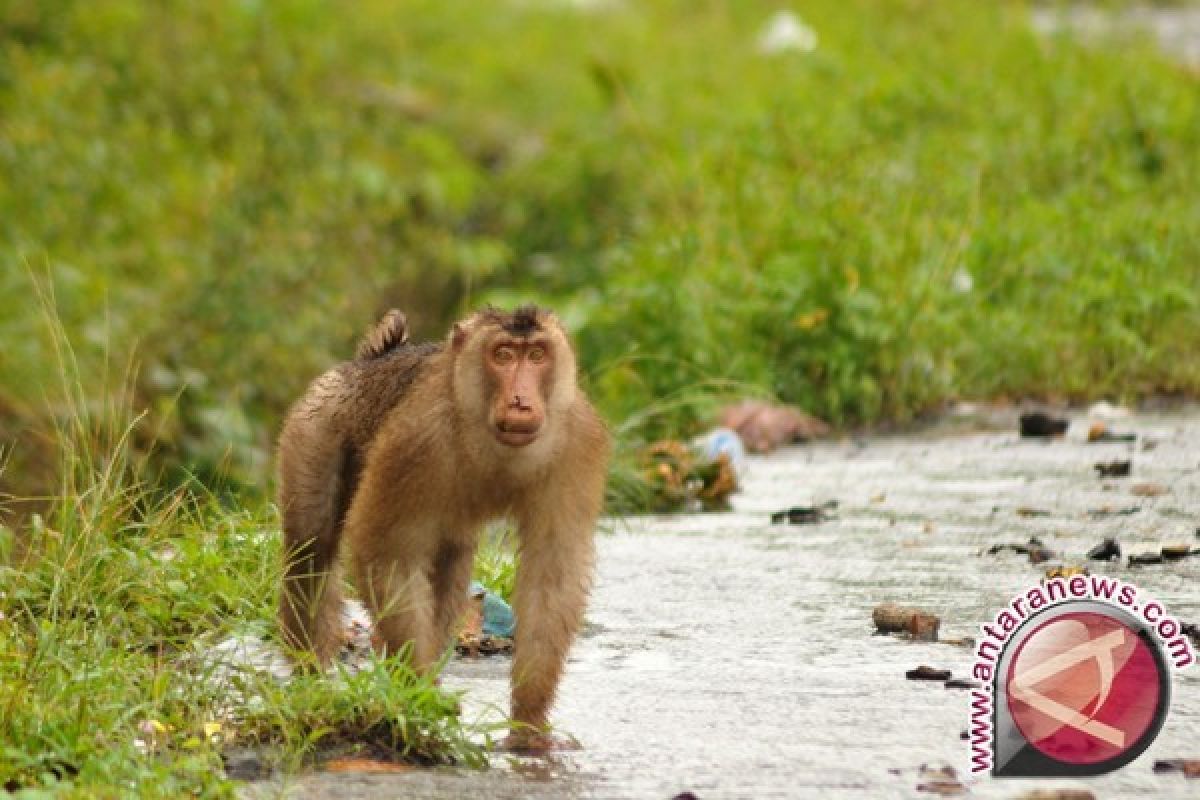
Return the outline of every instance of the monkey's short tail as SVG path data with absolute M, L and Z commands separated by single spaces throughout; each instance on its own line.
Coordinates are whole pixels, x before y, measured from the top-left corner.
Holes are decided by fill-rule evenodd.
M 381 319 L 363 338 L 359 343 L 356 352 L 356 358 L 361 360 L 378 358 L 407 342 L 408 336 L 406 316 L 400 311 L 396 309 L 391 309 L 385 313 Z

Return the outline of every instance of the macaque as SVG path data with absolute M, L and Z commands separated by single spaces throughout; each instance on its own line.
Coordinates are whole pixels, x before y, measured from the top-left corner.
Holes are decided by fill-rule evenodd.
M 488 307 L 455 324 L 445 343 L 409 344 L 405 315 L 390 310 L 360 344 L 354 360 L 335 367 L 314 381 L 288 415 L 279 440 L 279 495 L 287 562 L 279 610 L 284 642 L 297 651 L 312 651 L 318 666 L 328 666 L 342 642 L 339 549 L 344 539 L 357 591 L 373 617 L 378 650 L 387 655 L 410 644 L 412 666 L 425 671 L 442 655 L 464 610 L 480 530 L 490 519 L 507 518 L 517 523 L 520 559 L 514 601 L 517 622 L 512 669 L 511 714 L 519 730 L 544 732 L 568 650 L 580 625 L 591 580 L 594 525 L 601 510 L 610 446 L 608 431 L 577 384 L 574 351 L 553 313 L 527 305 L 509 313 Z

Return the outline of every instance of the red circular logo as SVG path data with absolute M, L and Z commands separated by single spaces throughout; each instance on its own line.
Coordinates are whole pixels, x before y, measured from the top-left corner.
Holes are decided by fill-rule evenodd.
M 1065 765 L 1093 765 L 1119 758 L 1141 744 L 1158 719 L 1163 691 L 1159 665 L 1151 649 L 1138 632 L 1112 616 L 1087 610 L 1059 615 L 1043 623 L 1022 640 L 1008 667 L 1006 693 L 1011 718 L 1026 741 L 1046 756 Z

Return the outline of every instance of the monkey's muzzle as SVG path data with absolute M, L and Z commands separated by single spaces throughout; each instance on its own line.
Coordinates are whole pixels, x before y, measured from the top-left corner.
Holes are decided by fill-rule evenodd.
M 510 447 L 523 447 L 529 445 L 536 439 L 541 427 L 541 421 L 536 419 L 515 421 L 501 419 L 495 423 L 494 432 L 498 441 Z

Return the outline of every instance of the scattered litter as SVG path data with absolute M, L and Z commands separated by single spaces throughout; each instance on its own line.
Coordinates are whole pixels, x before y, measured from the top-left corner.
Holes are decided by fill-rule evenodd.
M 476 581 L 471 584 L 469 591 L 471 600 L 464 614 L 463 623 L 456 637 L 455 649 L 457 654 L 464 657 L 473 657 L 512 653 L 513 648 L 513 637 L 516 621 L 512 609 L 499 595 L 487 589 L 483 584 Z
M 514 641 L 510 638 L 487 635 L 460 634 L 456 642 L 455 648 L 456 654 L 463 657 L 472 658 L 480 656 L 503 655 L 510 655 L 513 651 Z
M 993 545 L 986 551 L 988 555 L 994 555 L 1005 551 L 1009 551 L 1019 554 L 1027 555 L 1031 564 L 1039 564 L 1059 557 L 1058 553 L 1048 548 L 1036 537 L 1031 537 L 1027 544 L 1018 544 L 1006 543 Z
M 1063 789 L 1035 789 L 1018 796 L 1017 800 L 1095 800 L 1095 795 L 1089 789 L 1065 788 Z
M 755 453 L 766 453 L 784 444 L 807 441 L 829 435 L 831 428 L 823 421 L 791 406 L 774 405 L 760 401 L 750 400 L 723 408 L 720 415 L 720 426 L 736 431 L 748 450 Z
M 1105 538 L 1101 543 L 1090 549 L 1086 555 L 1088 559 L 1103 561 L 1108 561 L 1119 560 L 1122 554 L 1121 548 L 1119 542 L 1114 538 Z
M 940 618 L 933 614 L 917 608 L 899 606 L 892 603 L 886 603 L 876 607 L 872 614 L 873 623 L 879 633 L 904 633 L 919 641 L 937 641 Z
M 1109 506 L 1096 509 L 1091 509 L 1087 511 L 1088 516 L 1095 518 L 1099 518 L 1113 516 L 1126 516 L 1141 512 L 1141 507 L 1135 506 L 1120 508 L 1116 508 Z
M 716 459 L 723 454 L 727 457 L 736 472 L 741 473 L 745 467 L 746 457 L 745 446 L 737 432 L 729 428 L 716 428 L 703 437 L 698 444 L 707 459 L 711 461 Z
M 798 506 L 771 513 L 771 523 L 776 524 L 786 523 L 793 525 L 816 524 L 827 520 L 836 518 L 833 512 L 838 506 L 837 501 L 831 500 L 819 505 L 809 506 Z
M 952 678 L 952 674 L 951 670 L 934 668 L 926 665 L 920 665 L 914 669 L 906 671 L 905 676 L 907 680 L 924 681 L 939 681 L 943 682 L 948 681 Z
M 1113 460 L 1106 462 L 1099 462 L 1094 464 L 1094 468 L 1097 472 L 1099 477 L 1128 477 L 1131 473 L 1131 468 L 1132 464 L 1131 460 Z
M 816 49 L 818 42 L 817 33 L 797 15 L 792 11 L 782 10 L 772 15 L 764 27 L 758 38 L 757 44 L 759 52 L 768 55 L 772 55 L 790 51 L 799 52 L 810 52 Z
M 1180 772 L 1188 778 L 1200 778 L 1200 759 L 1164 759 L 1160 760 L 1156 760 L 1153 765 L 1153 771 L 1157 773 L 1167 773 Z
M 1053 513 L 1047 510 L 1021 506 L 1016 509 L 1016 515 L 1027 518 L 1038 517 L 1049 517 Z
M 1192 550 L 1190 546 L 1186 544 L 1175 544 L 1173 545 L 1164 545 L 1161 549 L 1161 554 L 1165 560 L 1172 561 L 1180 560 L 1192 555 L 1200 555 L 1200 549 Z
M 1163 545 L 1158 553 L 1149 552 L 1129 555 L 1128 563 L 1132 566 L 1139 565 L 1150 565 L 1176 561 L 1192 556 L 1200 556 L 1200 548 L 1193 549 L 1187 544 Z
M 660 512 L 687 510 L 726 510 L 729 506 L 729 496 L 738 489 L 737 477 L 729 453 L 721 453 L 711 460 L 679 440 L 665 440 L 649 445 L 641 454 L 642 475 L 651 489 L 653 510 Z
M 1132 411 L 1124 407 L 1114 405 L 1105 401 L 1094 403 L 1087 411 L 1087 417 L 1100 420 L 1107 420 L 1126 419 L 1132 416 Z
M 959 678 L 952 678 L 944 682 L 944 688 L 949 689 L 974 689 L 981 688 L 982 684 L 978 680 Z
M 516 622 L 514 613 L 508 603 L 498 594 L 488 589 L 481 583 L 477 581 L 473 581 L 468 592 L 472 598 L 482 599 L 482 625 L 481 632 L 487 635 L 511 638 L 514 634 Z
M 1078 575 L 1088 576 L 1090 573 L 1086 567 L 1069 565 L 1056 565 L 1048 567 L 1045 571 L 1045 576 L 1046 580 L 1052 580 L 1058 578 L 1069 578 Z
M 1064 435 L 1070 423 L 1066 418 L 1056 417 L 1040 411 L 1022 413 L 1019 418 L 1019 426 L 1020 436 L 1028 438 L 1054 437 Z
M 1036 537 L 1030 537 L 1028 544 L 1014 544 L 1008 543 L 992 545 L 987 551 L 987 555 L 994 555 L 1006 551 L 1011 551 L 1018 554 L 1028 555 L 1032 548 L 1040 548 L 1044 546 L 1041 540 Z
M 1161 484 L 1153 483 L 1139 483 L 1132 486 L 1130 490 L 1133 495 L 1143 497 L 1156 497 L 1164 495 L 1168 493 L 1169 489 Z
M 1034 565 L 1043 563 L 1053 560 L 1061 556 L 1057 552 L 1044 547 L 1030 547 L 1028 554 L 1029 562 Z
M 951 766 L 946 766 L 934 768 L 923 764 L 918 771 L 918 779 L 922 782 L 917 785 L 917 791 L 934 794 L 941 796 L 953 796 L 966 793 L 967 789 L 958 778 L 957 770 Z
M 1117 432 L 1110 429 L 1106 423 L 1097 421 L 1092 423 L 1089 427 L 1087 441 L 1092 443 L 1132 442 L 1136 441 L 1136 434 L 1131 432 Z
M 1185 635 L 1189 637 L 1197 648 L 1200 648 L 1200 625 L 1193 623 L 1184 623 L 1181 627 L 1181 632 Z

